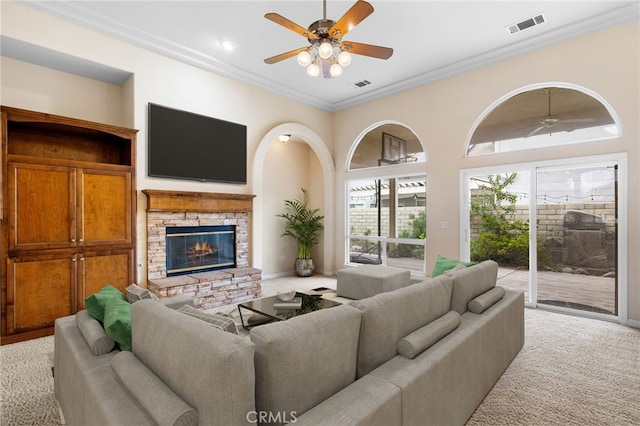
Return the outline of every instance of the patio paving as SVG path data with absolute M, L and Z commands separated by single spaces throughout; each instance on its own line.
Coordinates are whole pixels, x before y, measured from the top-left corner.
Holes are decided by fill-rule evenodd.
M 584 306 L 584 310 L 604 311 L 611 314 L 616 314 L 616 279 L 612 277 L 603 277 L 547 271 L 537 271 L 538 287 L 537 294 L 538 304 L 542 301 L 550 301 L 555 305 L 566 301 L 574 305 L 572 307 L 580 309 L 580 305 Z M 523 291 L 525 295 L 525 300 L 529 302 L 529 270 L 523 269 L 500 268 L 499 271 L 497 284 L 503 287 Z M 597 309 L 589 309 L 591 307 Z
M 617 315 L 616 302 L 616 279 L 612 277 L 606 277 L 548 271 L 537 271 L 538 286 L 537 295 L 538 303 L 544 303 L 559 306 L 571 307 L 576 309 Z M 507 288 L 523 291 L 527 302 L 529 301 L 529 270 L 500 267 L 498 275 L 498 285 Z M 410 258 L 387 258 L 387 266 L 419 270 L 423 267 L 422 260 Z

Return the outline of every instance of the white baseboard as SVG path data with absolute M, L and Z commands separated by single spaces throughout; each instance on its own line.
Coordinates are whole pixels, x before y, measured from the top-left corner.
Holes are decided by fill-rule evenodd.
M 275 273 L 277 274 L 264 275 L 262 276 L 262 280 L 267 280 L 284 277 L 294 275 L 294 271 L 287 271 L 289 272 Z
M 636 320 L 632 320 L 628 319 L 627 320 L 625 325 L 632 326 L 630 327 L 640 328 L 640 321 Z

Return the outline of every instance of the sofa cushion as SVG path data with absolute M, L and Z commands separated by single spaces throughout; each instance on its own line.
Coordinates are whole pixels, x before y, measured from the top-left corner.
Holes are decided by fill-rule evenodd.
M 451 311 L 439 318 L 413 332 L 398 341 L 397 346 L 398 353 L 406 358 L 412 359 L 458 327 L 461 321 L 459 313 Z
M 490 290 L 478 296 L 472 300 L 468 304 L 468 310 L 474 313 L 479 314 L 483 313 L 487 309 L 500 300 L 504 297 L 505 293 L 504 288 L 497 286 Z
M 296 417 L 294 421 L 290 421 L 291 425 L 300 426 L 307 426 L 330 425 L 336 426 L 351 425 L 384 426 L 402 426 L 401 389 L 383 379 L 371 375 L 367 375 L 348 386 L 303 414 Z
M 367 299 L 351 302 L 351 305 L 362 311 L 363 315 L 359 341 L 357 378 L 362 377 L 387 361 L 397 355 L 397 341 L 412 332 L 449 312 L 453 281 L 451 277 L 442 275 L 436 278 L 431 279 L 396 290 L 392 292 L 382 293 Z
M 432 272 L 432 279 L 440 275 L 449 270 L 456 269 L 460 269 L 464 267 L 471 266 L 477 264 L 477 262 L 466 262 L 458 260 L 452 259 L 439 255 L 438 256 Z
M 295 412 L 300 415 L 354 382 L 356 375 L 356 361 L 361 315 L 359 311 L 348 305 L 342 305 L 298 316 L 287 320 L 254 327 L 250 332 L 250 337 L 256 346 L 255 358 L 256 380 L 256 408 L 258 412 L 277 413 L 288 413 Z
M 189 305 L 184 305 L 177 310 L 177 311 L 182 313 L 204 321 L 221 330 L 229 332 L 234 334 L 238 334 L 237 327 L 233 319 L 220 313 L 210 314 L 197 309 Z
M 108 301 L 114 298 L 123 300 L 127 300 L 118 289 L 110 285 L 106 285 L 97 292 L 85 298 L 85 308 L 89 314 L 91 316 L 101 322 L 104 322 L 105 308 Z
M 141 300 L 146 299 L 153 299 L 152 294 L 147 288 L 143 288 L 134 283 L 126 287 L 126 293 L 127 300 L 131 303 Z
M 169 388 L 130 352 L 120 352 L 113 359 L 111 364 L 112 368 L 127 390 L 131 393 L 158 425 L 177 426 L 198 425 L 198 413 Z
M 453 289 L 451 299 L 451 309 L 457 312 L 461 315 L 467 311 L 467 306 L 470 301 L 479 295 L 495 287 L 497 278 L 498 268 L 498 264 L 494 261 L 488 260 L 475 265 L 462 269 L 454 271 L 449 271 L 445 274 L 453 278 Z
M 249 339 L 221 331 L 195 318 L 185 315 L 151 300 L 142 300 L 131 305 L 133 332 L 133 354 L 173 391 L 198 412 L 200 424 L 238 425 L 247 423 L 247 413 L 255 410 L 254 346 Z
M 105 311 L 104 324 L 105 331 L 107 335 L 117 342 L 121 350 L 130 351 L 132 350 L 131 325 L 131 304 L 125 299 L 113 298 L 107 302 Z
M 94 318 L 90 316 L 86 310 L 80 310 L 75 316 L 77 327 L 94 356 L 104 355 L 114 349 L 115 345 L 115 341 L 107 335 L 101 324 Z

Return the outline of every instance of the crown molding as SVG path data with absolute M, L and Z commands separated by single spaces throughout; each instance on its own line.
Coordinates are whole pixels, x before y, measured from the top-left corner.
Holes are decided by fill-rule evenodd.
M 275 93 L 329 112 L 336 112 L 444 79 L 531 52 L 640 18 L 640 2 L 631 2 L 609 12 L 533 37 L 520 40 L 502 48 L 480 53 L 473 57 L 413 76 L 409 78 L 353 96 L 343 101 L 333 103 L 320 100 L 305 93 L 268 80 L 261 76 L 243 69 L 231 66 L 215 58 L 184 46 L 152 35 L 95 13 L 75 2 L 23 0 L 22 2 L 49 13 L 77 23 L 131 44 L 220 75 L 232 79 Z

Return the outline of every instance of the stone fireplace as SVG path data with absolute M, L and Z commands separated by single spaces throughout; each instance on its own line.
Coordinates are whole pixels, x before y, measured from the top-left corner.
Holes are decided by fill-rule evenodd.
M 192 296 L 196 307 L 205 309 L 226 304 L 231 304 L 255 298 L 261 294 L 261 270 L 250 267 L 250 227 L 253 195 L 144 190 L 147 200 L 148 288 L 159 297 L 182 295 Z

